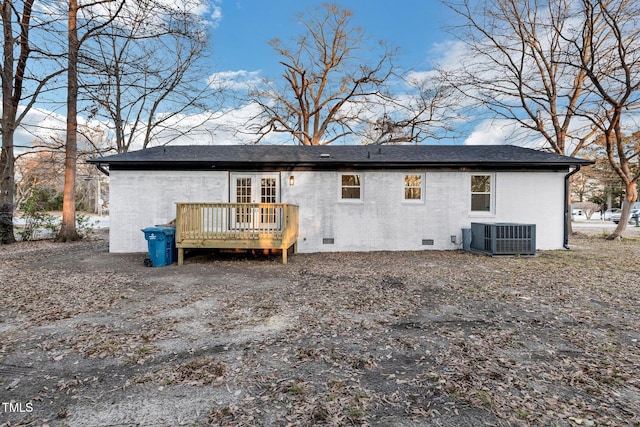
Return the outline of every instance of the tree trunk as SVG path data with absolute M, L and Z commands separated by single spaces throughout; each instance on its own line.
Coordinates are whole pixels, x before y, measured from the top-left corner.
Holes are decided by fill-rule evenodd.
M 75 187 L 77 154 L 77 107 L 78 87 L 77 64 L 78 60 L 79 42 L 76 24 L 78 5 L 76 0 L 70 0 L 69 5 L 68 36 L 68 83 L 67 106 L 67 123 L 65 161 L 65 180 L 63 194 L 63 213 L 61 229 L 55 240 L 59 242 L 75 241 L 80 239 L 76 229 Z
M 623 200 L 620 220 L 615 230 L 611 235 L 607 236 L 607 240 L 617 240 L 622 238 L 622 233 L 625 231 L 630 218 L 630 212 L 634 204 L 638 200 L 637 189 L 637 181 L 632 181 L 625 184 L 626 196 Z
M 13 223 L 14 202 L 14 168 L 15 160 L 13 146 L 13 132 L 8 132 L 3 129 L 2 134 L 2 149 L 0 153 L 0 244 L 9 244 L 15 242 Z
M 572 219 L 572 210 L 571 195 L 571 191 L 567 191 L 567 197 L 565 201 L 567 208 L 566 207 L 568 214 L 566 218 L 565 217 L 567 232 L 567 236 L 572 236 L 573 234 Z
M 15 242 L 13 226 L 14 198 L 14 184 L 15 178 L 14 174 L 15 160 L 13 143 L 16 109 L 14 105 L 13 88 L 14 74 L 13 70 L 14 64 L 14 41 L 11 24 L 12 2 L 5 1 L 2 5 L 3 39 L 2 90 L 2 120 L 1 124 L 2 140 L 2 147 L 0 153 L 0 244 L 7 244 Z

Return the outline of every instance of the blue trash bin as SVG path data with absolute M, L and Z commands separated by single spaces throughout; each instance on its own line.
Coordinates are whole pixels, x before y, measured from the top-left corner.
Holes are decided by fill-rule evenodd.
M 142 230 L 148 243 L 148 254 L 149 258 L 145 261 L 145 265 L 149 264 L 154 267 L 170 265 L 177 260 L 177 251 L 175 241 L 175 227 L 165 226 L 156 226 L 152 227 L 148 227 Z

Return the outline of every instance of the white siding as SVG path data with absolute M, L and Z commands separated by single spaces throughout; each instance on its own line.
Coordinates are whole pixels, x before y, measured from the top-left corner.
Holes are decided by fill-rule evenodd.
M 407 170 L 403 171 L 359 171 L 363 178 L 361 201 L 340 200 L 340 172 L 299 171 L 281 172 L 281 202 L 299 205 L 300 212 L 298 252 L 446 249 L 461 249 L 461 228 L 470 226 L 471 222 L 509 222 L 537 224 L 537 249 L 557 249 L 563 246 L 564 172 L 497 172 L 493 174 L 492 186 L 494 201 L 494 211 L 488 214 L 470 213 L 470 172 L 451 172 Z M 112 171 L 110 195 L 111 235 L 110 246 L 112 252 L 143 252 L 148 248 L 141 228 L 167 222 L 175 218 L 175 201 L 229 202 L 229 176 L 227 172 L 178 172 L 158 171 L 150 172 Z M 423 174 L 423 201 L 404 201 L 404 176 L 409 174 Z M 334 244 L 323 244 L 323 239 L 334 239 Z M 433 245 L 423 245 L 423 240 L 433 240 Z M 294 185 L 289 185 L 289 178 L 295 176 Z M 456 243 L 451 243 L 451 236 L 456 236 Z
M 427 172 L 416 170 L 401 171 L 369 171 L 359 172 L 363 177 L 362 201 L 346 201 L 340 199 L 340 172 L 290 172 L 296 177 L 294 186 L 285 185 L 289 175 L 283 174 L 282 201 L 300 206 L 300 231 L 298 245 L 298 252 L 451 249 L 461 248 L 462 227 L 470 227 L 471 222 L 509 222 L 537 224 L 537 249 L 557 249 L 563 246 L 564 172 L 496 172 L 493 176 L 494 211 L 488 214 L 470 212 L 470 172 Z M 404 201 L 404 175 L 423 174 L 424 195 L 422 202 Z M 334 239 L 334 244 L 323 244 L 323 239 Z M 433 245 L 423 245 L 423 240 L 433 240 Z M 456 243 L 451 243 L 451 236 L 455 236 Z
M 147 244 L 142 229 L 150 226 L 164 224 L 174 219 L 176 215 L 176 202 L 228 202 L 228 173 L 214 171 L 110 171 L 110 252 L 147 252 Z
M 565 204 L 564 193 L 564 178 L 566 173 L 523 172 L 497 173 L 496 210 L 495 220 L 490 222 L 513 222 L 529 224 L 536 224 L 536 245 L 539 250 L 560 249 L 564 242 L 564 208 Z

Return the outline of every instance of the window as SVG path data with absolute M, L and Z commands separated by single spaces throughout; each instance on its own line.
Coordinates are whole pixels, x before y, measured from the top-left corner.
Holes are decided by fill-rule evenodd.
M 360 175 L 356 174 L 346 174 L 341 176 L 341 199 L 361 199 L 361 179 Z
M 405 175 L 404 182 L 404 200 L 422 200 L 422 175 Z
M 471 175 L 471 211 L 486 212 L 491 212 L 491 203 L 492 175 Z

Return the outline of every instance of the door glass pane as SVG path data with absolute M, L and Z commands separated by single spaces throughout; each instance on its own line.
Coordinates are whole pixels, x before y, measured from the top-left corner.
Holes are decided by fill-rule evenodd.
M 252 203 L 252 179 L 249 177 L 245 177 L 243 178 L 236 178 L 236 203 Z M 251 222 L 251 209 L 248 207 L 240 207 L 236 209 L 236 222 L 247 223 Z
M 276 203 L 276 178 L 261 178 L 261 203 Z
M 261 178 L 261 203 L 276 203 L 277 199 L 276 192 L 276 178 Z M 269 208 L 261 208 L 261 223 L 276 223 L 276 211 L 274 206 Z

